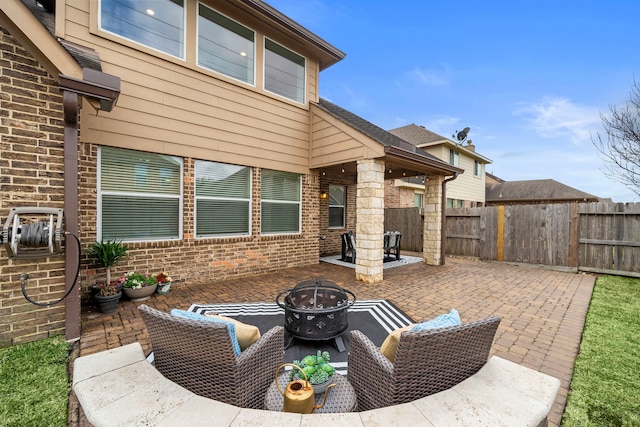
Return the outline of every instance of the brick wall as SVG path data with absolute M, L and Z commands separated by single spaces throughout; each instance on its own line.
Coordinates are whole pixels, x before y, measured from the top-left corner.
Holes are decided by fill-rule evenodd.
M 385 181 L 385 208 L 401 208 L 414 207 L 414 197 L 415 191 L 413 188 L 403 187 L 395 187 L 393 178 Z
M 29 206 L 63 208 L 63 129 L 62 96 L 54 79 L 38 64 L 36 60 L 11 37 L 6 30 L 0 27 L 0 223 L 3 227 L 10 208 Z M 64 333 L 65 308 L 63 303 L 46 308 L 36 306 L 28 302 L 22 295 L 19 277 L 21 273 L 28 273 L 27 292 L 34 301 L 46 302 L 58 299 L 64 294 L 64 258 L 60 256 L 31 260 L 9 259 L 3 247 L 0 254 L 0 348 Z
M 347 187 L 346 194 L 345 219 L 345 228 L 337 229 L 335 228 L 329 229 L 329 199 L 318 199 L 320 203 L 320 210 L 319 233 L 321 237 L 319 244 L 320 256 L 325 256 L 339 254 L 341 253 L 341 234 L 351 230 L 355 232 L 356 224 L 356 201 L 357 187 L 352 180 L 348 180 L 338 177 L 321 177 L 319 192 L 325 191 L 328 194 L 330 185 L 342 185 Z
M 4 30 L 0 28 L 0 221 L 3 226 L 10 208 L 22 206 L 64 207 L 64 156 L 62 96 L 54 79 Z M 276 271 L 280 269 L 317 263 L 319 254 L 319 179 L 313 175 L 303 176 L 302 234 L 298 235 L 260 236 L 260 169 L 254 169 L 252 227 L 252 236 L 214 239 L 194 239 L 194 158 L 184 158 L 184 186 L 183 239 L 179 241 L 166 241 L 130 244 L 130 258 L 112 270 L 114 276 L 132 270 L 147 273 L 169 272 L 178 285 L 196 286 L 226 279 Z M 19 279 L 21 273 L 29 273 L 28 292 L 36 301 L 49 301 L 60 298 L 64 293 L 64 257 L 32 260 L 9 259 L 4 248 L 0 251 L 0 348 L 64 333 L 65 312 L 63 303 L 47 308 L 41 308 L 31 304 L 22 296 Z M 79 227 L 83 253 L 96 236 L 97 145 L 82 142 L 79 146 Z M 105 270 L 95 268 L 83 254 L 80 282 L 84 305 L 88 303 L 88 286 L 105 280 Z
M 194 170 L 195 158 L 183 158 L 184 164 L 183 239 L 178 241 L 158 241 L 127 244 L 130 256 L 123 262 L 112 269 L 112 276 L 116 277 L 130 270 L 149 274 L 167 271 L 177 284 L 195 285 L 206 284 L 227 279 L 271 272 L 286 268 L 318 263 L 318 239 L 319 185 L 317 176 L 303 175 L 302 233 L 298 235 L 260 236 L 260 169 L 253 168 L 252 236 L 194 239 L 195 188 Z M 96 167 L 98 146 L 82 143 L 80 160 L 81 178 L 80 192 L 82 240 L 85 246 L 96 240 Z M 87 289 L 90 285 L 104 281 L 105 275 L 104 269 L 96 270 L 86 258 L 82 275 L 82 285 L 85 301 L 88 294 Z

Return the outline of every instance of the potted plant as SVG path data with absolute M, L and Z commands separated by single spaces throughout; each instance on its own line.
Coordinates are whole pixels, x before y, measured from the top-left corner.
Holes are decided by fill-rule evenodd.
M 331 382 L 332 377 L 335 372 L 335 368 L 329 363 L 330 355 L 327 351 L 321 352 L 319 349 L 316 355 L 307 355 L 301 360 L 294 360 L 293 363 L 301 368 L 314 389 L 314 394 L 323 393 Z M 292 369 L 289 380 L 304 379 L 298 369 Z
M 126 276 L 123 288 L 124 292 L 132 301 L 137 302 L 148 300 L 156 290 L 157 284 L 157 278 L 153 275 L 147 275 L 140 273 L 128 273 Z
M 111 268 L 128 256 L 128 247 L 121 242 L 121 241 L 109 239 L 105 241 L 104 240 L 98 241 L 89 246 L 87 253 L 95 264 L 106 269 L 106 280 L 105 285 L 113 285 L 122 289 L 123 280 L 119 280 L 113 283 L 111 279 Z M 98 285 L 96 291 L 100 290 L 100 285 Z
M 172 278 L 164 271 L 156 275 L 157 283 L 158 281 L 157 292 L 159 294 L 164 295 L 168 294 L 169 291 L 172 283 Z
M 116 288 L 116 286 L 104 284 L 101 284 L 98 291 L 94 296 L 95 301 L 99 311 L 104 314 L 109 314 L 114 312 L 117 308 L 118 303 L 120 298 L 121 298 L 122 292 Z
M 124 284 L 124 277 L 114 281 L 111 280 L 111 268 L 124 259 L 128 254 L 128 247 L 120 241 L 108 239 L 94 242 L 88 249 L 87 253 L 91 260 L 97 265 L 106 269 L 106 282 L 93 285 L 90 288 L 100 311 L 103 313 L 108 313 L 114 311 L 122 294 L 121 290 Z M 104 311 L 101 307 L 105 301 L 104 297 L 108 297 L 109 307 L 109 312 Z

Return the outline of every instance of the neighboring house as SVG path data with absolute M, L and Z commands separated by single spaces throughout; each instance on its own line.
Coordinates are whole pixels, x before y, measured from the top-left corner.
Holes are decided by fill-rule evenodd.
M 436 265 L 444 262 L 441 234 L 445 180 L 463 171 L 319 97 L 319 73 L 343 59 L 344 53 L 260 0 L 167 0 L 143 1 L 1 0 L 0 5 L 0 99 L 2 122 L 0 129 L 0 223 L 12 207 L 44 206 L 64 209 L 65 231 L 78 236 L 83 250 L 97 239 L 120 239 L 130 247 L 130 257 L 113 271 L 114 275 L 133 270 L 149 273 L 167 271 L 177 283 L 190 286 L 318 263 L 320 255 L 340 252 L 340 234 L 352 229 L 357 233 L 355 278 L 372 284 L 383 279 L 382 238 L 384 231 L 384 180 L 425 175 L 424 262 Z M 19 273 L 32 272 L 28 287 L 45 302 L 59 297 L 73 286 L 79 254 L 71 239 L 65 239 L 65 256 L 26 260 L 7 258 L 7 251 L 0 251 L 0 301 L 6 326 L 0 329 L 0 347 L 64 332 L 69 339 L 79 336 L 80 293 L 77 288 L 64 303 L 47 309 L 30 306 L 20 295 Z M 104 275 L 83 256 L 80 271 L 81 294 Z
M 599 197 L 584 192 L 551 179 L 512 181 L 503 181 L 496 177 L 494 177 L 502 182 L 488 183 L 486 187 L 486 206 L 528 204 L 541 204 L 575 202 L 598 202 Z
M 456 179 L 448 183 L 446 191 L 447 207 L 465 207 L 484 206 L 485 200 L 485 174 L 486 164 L 491 164 L 491 160 L 477 153 L 471 140 L 467 140 L 466 145 L 461 144 L 430 131 L 422 126 L 413 124 L 390 130 L 389 132 L 416 146 L 453 166 L 463 169 L 464 173 L 459 175 Z M 400 207 L 421 206 L 423 187 L 422 178 L 405 178 L 387 183 L 387 193 L 393 195 L 398 194 L 397 199 L 398 206 L 392 198 L 388 199 L 387 207 Z
M 486 184 L 487 186 L 491 184 L 496 184 L 501 183 L 506 181 L 488 172 L 485 173 L 485 178 Z

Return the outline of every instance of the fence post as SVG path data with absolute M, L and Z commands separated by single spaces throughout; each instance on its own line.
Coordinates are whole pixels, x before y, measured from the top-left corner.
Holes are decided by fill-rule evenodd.
M 567 261 L 568 267 L 578 267 L 579 230 L 580 217 L 579 212 L 579 205 L 576 201 L 569 204 L 569 227 L 568 250 L 568 254 Z
M 497 227 L 497 261 L 504 261 L 504 205 L 498 206 Z

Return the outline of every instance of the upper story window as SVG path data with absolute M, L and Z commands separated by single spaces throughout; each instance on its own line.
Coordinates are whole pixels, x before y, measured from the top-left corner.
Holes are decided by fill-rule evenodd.
M 419 193 L 414 193 L 414 207 L 422 208 L 423 206 L 423 194 Z
M 182 159 L 171 156 L 110 147 L 101 147 L 98 153 L 98 239 L 114 239 L 128 241 L 142 241 L 172 239 L 179 239 L 182 233 Z
M 474 163 L 474 176 L 478 176 L 477 177 L 481 176 L 482 172 L 482 165 L 479 161 L 475 160 Z
M 184 58 L 184 43 L 185 25 L 184 0 L 100 0 L 100 13 L 99 22 L 100 28 L 133 41 L 179 58 Z
M 196 190 L 196 237 L 243 235 L 250 235 L 251 211 L 251 168 L 247 167 L 213 162 L 196 160 L 195 164 Z
M 457 167 L 459 166 L 459 153 L 452 149 L 450 149 L 449 152 L 449 164 L 450 164 Z
M 254 68 L 255 56 L 254 51 L 255 33 L 251 30 L 223 15 L 202 4 L 199 4 L 198 29 L 198 65 L 220 73 L 249 84 L 254 84 Z
M 306 62 L 305 58 L 282 46 L 268 39 L 265 39 L 264 78 L 264 82 L 265 90 L 269 91 L 300 103 L 305 103 L 305 86 Z

